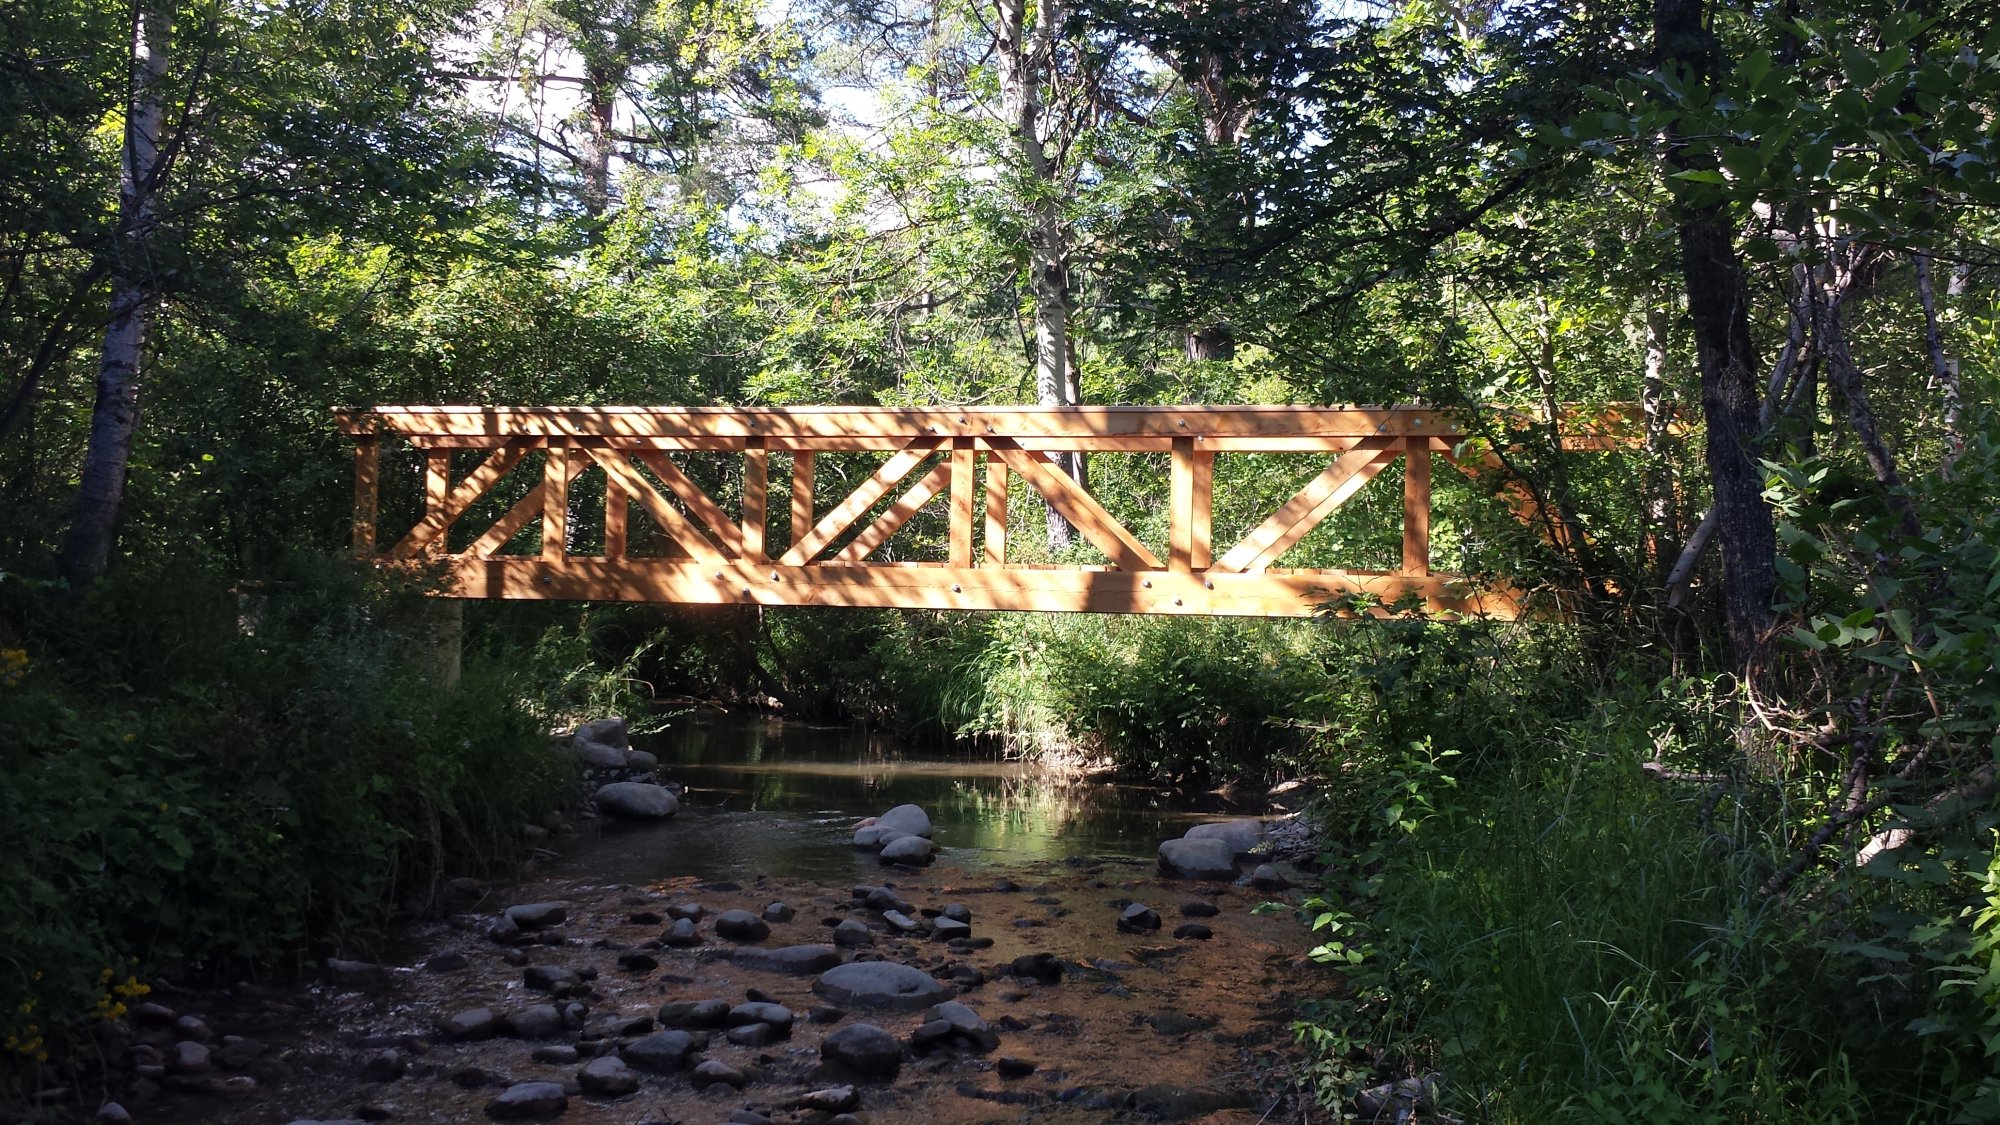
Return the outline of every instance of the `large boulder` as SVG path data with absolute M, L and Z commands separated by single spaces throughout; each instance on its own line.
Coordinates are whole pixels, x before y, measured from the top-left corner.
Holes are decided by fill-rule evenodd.
M 540 1118 L 558 1116 L 566 1110 L 568 1101 L 564 1088 L 560 1083 L 537 1081 L 512 1085 L 486 1105 L 485 1112 L 490 1117 L 503 1120 Z
M 901 1066 L 902 1044 L 885 1030 L 872 1024 L 858 1023 L 841 1028 L 822 1041 L 822 1060 L 858 1077 L 890 1079 L 895 1077 Z
M 910 834 L 877 824 L 856 828 L 853 839 L 853 846 L 869 850 L 878 849 L 890 842 Z
M 812 990 L 836 1005 L 896 1011 L 912 1011 L 931 1006 L 951 997 L 950 989 L 926 972 L 901 963 L 882 961 L 865 961 L 841 965 L 821 973 Z
M 733 909 L 717 914 L 713 924 L 715 933 L 720 937 L 733 941 L 748 943 L 761 942 L 770 935 L 770 927 L 763 919 L 745 910 Z
M 637 1069 L 657 1073 L 668 1073 L 682 1069 L 691 1062 L 697 1047 L 696 1041 L 692 1035 L 683 1030 L 667 1030 L 653 1033 L 634 1040 L 619 1048 L 618 1055 L 626 1064 Z
M 1236 857 L 1247 857 L 1265 842 L 1265 832 L 1261 822 L 1249 818 L 1197 825 L 1184 832 L 1184 839 L 1197 840 L 1209 839 L 1222 841 L 1228 844 Z
M 902 804 L 891 809 L 876 819 L 875 827 L 889 829 L 906 834 L 929 838 L 933 835 L 932 824 L 927 814 L 920 806 L 913 804 Z
M 591 741 L 625 750 L 630 747 L 628 722 L 624 717 L 612 716 L 584 723 L 578 726 L 573 733 L 577 739 Z
M 601 769 L 622 769 L 627 767 L 628 752 L 621 748 L 578 736 L 571 741 L 571 751 L 584 765 Z
M 1161 870 L 1166 874 L 1199 879 L 1233 879 L 1236 875 L 1234 850 L 1228 842 L 1216 839 L 1191 839 L 1184 838 L 1165 841 L 1159 846 L 1159 862 Z
M 911 834 L 896 838 L 884 846 L 879 855 L 880 862 L 886 865 L 899 863 L 914 866 L 925 866 L 933 861 L 935 848 L 930 839 L 923 836 Z
M 617 782 L 603 786 L 597 790 L 594 796 L 599 811 L 605 815 L 630 819 L 661 819 L 673 816 L 678 810 L 678 799 L 662 785 L 638 782 Z

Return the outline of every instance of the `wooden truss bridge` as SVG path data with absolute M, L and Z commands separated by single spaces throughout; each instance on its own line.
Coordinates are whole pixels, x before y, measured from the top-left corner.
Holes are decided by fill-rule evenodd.
M 1304 617 L 1329 600 L 1361 594 L 1383 605 L 1421 601 L 1427 613 L 1515 618 L 1523 609 L 1516 591 L 1432 572 L 1430 546 L 1433 457 L 1474 475 L 1502 467 L 1497 454 L 1467 452 L 1465 428 L 1450 414 L 1432 409 L 1239 406 L 910 409 L 863 407 L 737 408 L 446 406 L 339 411 L 339 426 L 356 439 L 354 548 L 358 556 L 391 565 L 442 569 L 447 595 L 470 598 L 613 600 L 700 604 L 804 605 Z M 1277 568 L 1286 551 L 1398 460 L 1404 461 L 1401 567 L 1392 571 Z M 1218 553 L 1210 535 L 1215 457 L 1223 453 L 1295 454 L 1328 460 L 1325 469 L 1244 536 Z M 1145 543 L 1059 467 L 1058 455 L 1071 452 L 1165 453 L 1168 461 L 1169 528 L 1164 553 Z M 1109 565 L 1033 565 L 1009 558 L 1009 495 L 1018 482 L 1067 519 Z M 412 527 L 382 551 L 377 536 L 382 441 L 405 441 L 423 456 L 424 504 Z M 888 562 L 871 557 L 920 510 L 940 498 L 949 510 L 946 559 Z M 535 453 L 542 454 L 533 485 L 483 532 L 449 550 L 454 525 Z M 824 496 L 819 455 L 869 451 L 888 454 L 857 486 Z M 574 501 L 585 473 L 602 474 L 601 553 L 574 553 L 585 516 Z M 689 454 L 730 454 L 737 486 L 724 504 L 694 481 Z M 787 541 L 773 541 L 771 518 L 773 454 L 789 474 Z M 647 556 L 630 551 L 634 503 L 652 520 L 665 550 Z M 1516 482 L 1499 490 L 1518 515 L 1563 534 Z M 539 551 L 514 554 L 508 546 L 539 522 Z M 1600 435 L 1563 439 L 1567 448 L 1608 448 L 1620 441 Z

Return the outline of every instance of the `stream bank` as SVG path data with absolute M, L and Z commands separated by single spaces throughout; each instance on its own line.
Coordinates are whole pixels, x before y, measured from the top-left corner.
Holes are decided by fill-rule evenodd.
M 479 1122 L 516 1116 L 586 1123 L 1098 1121 L 1117 1118 L 1254 1122 L 1291 1094 L 1294 1005 L 1331 987 L 1290 911 L 1256 914 L 1257 905 L 1297 895 L 1236 880 L 1173 878 L 1084 811 L 1055 816 L 1029 776 L 1004 778 L 1017 802 L 994 804 L 985 767 L 946 778 L 935 768 L 833 749 L 808 773 L 777 769 L 769 752 L 714 767 L 761 778 L 816 778 L 787 798 L 753 794 L 666 752 L 659 773 L 694 777 L 675 816 L 646 826 L 591 823 L 515 886 L 488 887 L 461 880 L 445 917 L 411 927 L 381 964 L 331 963 L 327 982 L 304 990 L 239 989 L 179 995 L 135 1029 L 131 1049 L 152 1062 L 129 1108 L 139 1120 L 236 1124 L 351 1120 Z M 875 853 L 852 847 L 854 803 L 912 795 L 913 784 L 932 796 L 940 859 L 931 867 L 884 866 Z M 1094 835 L 1103 850 L 1048 858 L 988 845 L 958 809 L 976 809 L 1061 842 L 1063 824 Z M 1179 807 L 1129 809 L 1124 823 L 1148 851 L 1201 814 Z M 901 972 L 910 995 L 884 1001 L 829 977 Z M 187 1016 L 205 1035 L 198 1067 L 185 1064 Z M 867 778 L 844 796 L 838 777 Z

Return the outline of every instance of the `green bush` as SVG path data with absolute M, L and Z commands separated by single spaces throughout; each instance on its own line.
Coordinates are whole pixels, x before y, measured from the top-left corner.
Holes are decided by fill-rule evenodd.
M 360 577 L 320 567 L 254 595 L 238 594 L 206 573 L 131 573 L 106 581 L 83 601 L 6 584 L 7 672 L 0 687 L 0 1031 L 16 1064 L 83 1043 L 71 1037 L 130 997 L 114 989 L 129 976 L 302 966 L 312 958 L 362 949 L 401 903 L 426 900 L 446 870 L 515 855 L 523 822 L 545 820 L 567 770 L 511 675 L 476 661 L 452 689 L 439 686 L 420 599 L 365 587 Z

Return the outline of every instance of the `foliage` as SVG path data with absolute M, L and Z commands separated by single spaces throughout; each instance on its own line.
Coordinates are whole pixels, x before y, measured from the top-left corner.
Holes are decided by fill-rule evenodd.
M 353 575 L 309 565 L 284 584 L 241 593 L 205 571 L 158 567 L 103 582 L 82 605 L 69 605 L 9 578 L 5 607 L 16 672 L 0 692 L 0 914 L 0 1028 L 19 1045 L 40 1036 L 69 1056 L 86 1046 L 88 1025 L 133 991 L 107 993 L 108 978 L 298 967 L 320 956 L 361 952 L 393 914 L 423 908 L 447 872 L 505 862 L 518 845 L 520 825 L 545 819 L 568 766 L 549 752 L 542 717 L 520 705 L 518 675 L 475 661 L 455 688 L 441 689 L 428 669 L 419 599 L 365 588 Z M 6 1084 L 26 1077 L 8 1066 Z

